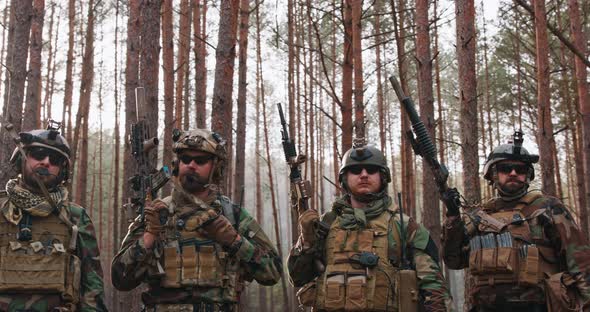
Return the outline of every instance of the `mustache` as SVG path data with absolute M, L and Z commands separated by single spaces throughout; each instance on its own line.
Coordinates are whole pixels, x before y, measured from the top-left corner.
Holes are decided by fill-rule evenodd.
M 37 175 L 42 176 L 52 176 L 56 177 L 57 176 L 49 172 L 50 171 L 46 168 L 42 167 L 40 168 L 36 168 L 34 171 Z

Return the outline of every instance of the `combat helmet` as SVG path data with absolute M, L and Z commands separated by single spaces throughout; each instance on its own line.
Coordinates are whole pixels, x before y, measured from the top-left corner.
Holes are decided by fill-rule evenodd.
M 225 148 L 226 142 L 218 133 L 203 129 L 198 129 L 182 131 L 178 129 L 174 129 L 173 134 L 173 152 L 177 155 L 184 150 L 193 150 L 208 153 L 214 156 L 214 165 L 209 178 L 210 182 L 219 183 L 221 180 L 227 157 L 226 146 Z M 178 176 L 178 158 L 174 165 L 173 174 Z
M 487 160 L 484 167 L 484 178 L 493 183 L 494 177 L 493 171 L 494 165 L 503 160 L 512 160 L 521 161 L 529 167 L 529 172 L 527 177 L 528 181 L 534 180 L 534 169 L 533 164 L 539 162 L 539 156 L 530 153 L 522 146 L 523 140 L 523 134 L 520 130 L 514 132 L 514 140 L 496 147 L 488 156 Z
M 19 133 L 20 141 L 22 143 L 25 150 L 34 147 L 41 147 L 52 150 L 64 156 L 67 161 L 65 162 L 64 166 L 60 171 L 60 182 L 66 182 L 69 178 L 69 168 L 71 161 L 71 150 L 68 142 L 61 134 L 59 130 L 61 126 L 61 123 L 50 120 L 47 129 L 38 129 L 22 132 Z M 14 165 L 18 171 L 22 170 L 21 166 L 22 164 L 21 154 L 16 147 L 13 152 L 10 159 L 10 163 Z
M 345 153 L 342 158 L 342 163 L 339 172 L 339 183 L 348 193 L 348 187 L 346 184 L 345 174 L 347 169 L 352 166 L 359 165 L 374 165 L 378 167 L 382 178 L 382 188 L 386 189 L 387 184 L 391 182 L 391 178 L 390 169 L 388 168 L 386 159 L 383 153 L 377 147 L 365 143 L 364 139 L 356 139 L 352 148 Z

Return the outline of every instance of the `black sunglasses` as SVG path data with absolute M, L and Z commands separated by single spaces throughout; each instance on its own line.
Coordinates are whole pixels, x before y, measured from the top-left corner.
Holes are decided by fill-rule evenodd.
M 204 165 L 209 162 L 212 158 L 212 156 L 206 155 L 193 156 L 185 155 L 181 155 L 178 157 L 181 162 L 187 165 L 188 165 L 193 161 L 198 165 Z
M 66 161 L 66 157 L 59 153 L 50 149 L 45 148 L 41 147 L 35 147 L 27 149 L 27 155 L 38 161 L 42 161 L 47 157 L 49 157 L 49 160 L 52 165 L 57 166 L 62 165 Z
M 370 175 L 378 172 L 380 168 L 378 166 L 372 165 L 354 165 L 356 166 L 352 166 L 347 169 L 348 171 L 349 172 L 355 175 L 358 175 L 362 173 L 363 169 Z
M 507 174 L 509 174 L 514 170 L 518 175 L 527 174 L 529 169 L 528 165 L 520 164 L 504 163 L 496 164 L 496 168 L 497 172 Z

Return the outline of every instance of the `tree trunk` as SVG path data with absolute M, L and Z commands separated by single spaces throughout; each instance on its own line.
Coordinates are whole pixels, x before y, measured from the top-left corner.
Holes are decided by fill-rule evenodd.
M 55 31 L 55 44 L 53 40 L 55 8 L 56 6 L 55 2 L 50 4 L 51 9 L 49 27 L 48 53 L 47 70 L 45 78 L 44 97 L 42 104 L 43 109 L 43 113 L 42 117 L 45 122 L 52 118 L 51 115 L 52 101 L 51 101 L 53 94 L 54 78 L 56 66 L 55 65 L 58 38 L 59 36 L 59 31 Z M 57 21 L 57 25 L 56 29 L 59 29 L 59 23 L 60 19 L 58 17 Z
M 353 27 L 351 0 L 344 0 L 343 17 L 344 34 L 343 45 L 342 79 L 342 104 L 341 108 L 342 122 L 342 146 L 341 150 L 343 154 L 352 147 L 352 135 L 353 131 L 352 114 L 352 87 L 353 65 L 353 49 L 352 45 Z
M 176 69 L 176 79 L 175 104 L 175 114 L 174 118 L 175 122 L 175 127 L 179 129 L 183 128 L 182 124 L 183 110 L 183 100 L 184 80 L 186 72 L 188 69 L 188 52 L 190 48 L 190 11 L 189 0 L 182 0 L 180 4 L 179 32 L 178 45 L 178 51 L 177 53 L 178 57 Z
M 542 180 L 542 191 L 549 195 L 556 196 L 556 192 L 554 164 L 553 160 L 555 151 L 553 149 L 554 144 L 553 129 L 551 118 L 549 69 L 549 49 L 546 25 L 545 0 L 534 0 L 536 51 L 537 87 L 537 107 L 538 109 L 537 122 L 538 127 L 537 134 L 540 156 L 540 161 L 541 169 L 540 176 Z
M 239 72 L 237 108 L 238 109 L 237 120 L 236 143 L 236 151 L 233 198 L 241 200 L 241 191 L 244 186 L 245 164 L 246 132 L 247 84 L 247 60 L 248 44 L 249 22 L 250 7 L 249 6 L 249 0 L 241 0 L 240 7 L 239 40 Z
M 76 186 L 75 201 L 84 207 L 86 206 L 87 171 L 88 149 L 88 137 L 89 125 L 88 125 L 91 96 L 93 86 L 94 72 L 94 8 L 94 0 L 90 0 L 88 6 L 88 14 L 86 36 L 80 87 L 80 97 L 76 119 L 76 127 L 74 135 L 74 139 L 71 143 L 72 149 L 72 167 L 78 164 L 76 175 Z M 78 142 L 80 145 L 80 152 L 78 156 Z
M 193 36 L 194 46 L 195 86 L 195 90 L 196 122 L 197 128 L 206 128 L 206 91 L 207 79 L 206 58 L 207 54 L 205 41 L 206 39 L 206 33 L 205 29 L 206 23 L 206 0 L 195 0 L 193 16 L 193 24 L 194 32 Z
M 131 123 L 137 122 L 137 114 L 135 102 L 135 90 L 138 85 L 140 42 L 140 37 L 141 19 L 140 21 L 141 0 L 130 0 L 128 3 L 128 11 L 126 49 L 125 82 L 125 129 L 124 138 L 129 138 L 131 130 Z M 123 181 L 129 181 L 129 178 L 134 174 L 135 164 L 131 155 L 131 146 L 129 140 L 124 140 L 123 173 Z M 133 302 L 132 298 L 138 296 L 138 291 L 134 293 L 117 293 L 116 310 L 125 312 L 128 308 L 128 303 Z M 127 231 L 128 224 L 127 219 L 129 216 L 122 214 L 123 218 L 120 218 L 118 226 L 120 235 L 118 244 L 122 240 L 123 236 Z M 129 198 L 130 192 L 129 183 L 125 183 L 123 187 L 123 199 Z M 121 209 L 119 206 L 115 209 Z
M 173 26 L 173 0 L 164 0 L 162 6 L 162 38 L 163 50 L 162 48 L 163 59 L 164 97 L 164 123 L 163 146 L 163 164 L 168 165 L 172 163 L 173 158 L 172 145 L 172 131 L 175 125 L 174 118 L 174 49 Z M 168 196 L 171 191 L 170 183 L 162 188 L 162 196 Z
M 382 5 L 381 0 L 377 0 L 374 5 L 374 9 L 376 13 L 374 20 L 374 28 L 373 32 L 375 37 L 375 56 L 377 88 L 377 95 L 376 93 L 379 130 L 380 146 L 381 151 L 385 154 L 386 148 L 386 143 L 387 135 L 385 123 L 387 113 L 384 104 L 383 80 L 382 73 L 381 50 L 381 25 L 379 13 L 382 9 Z M 389 156 L 393 158 L 394 154 Z
M 212 130 L 218 132 L 227 142 L 227 162 L 226 173 L 221 182 L 220 186 L 224 189 L 229 191 L 230 179 L 232 168 L 232 155 L 233 151 L 232 144 L 232 128 L 233 124 L 232 119 L 232 104 L 234 61 L 236 53 L 237 19 L 239 8 L 239 0 L 222 0 L 220 4 L 220 17 L 218 39 L 218 43 L 216 51 L 216 60 L 215 77 L 212 104 L 212 122 L 211 126 Z
M 430 137 L 435 139 L 434 108 L 432 66 L 432 61 L 430 45 L 429 8 L 428 0 L 416 0 L 416 53 L 419 97 L 420 117 L 426 128 Z M 422 163 L 422 188 L 423 220 L 424 224 L 429 230 L 437 245 L 440 245 L 441 227 L 439 204 L 439 196 L 433 173 L 424 160 Z
M 351 2 L 352 14 L 352 48 L 354 67 L 354 99 L 355 119 L 354 124 L 356 138 L 365 138 L 365 132 L 364 93 L 363 65 L 362 63 L 362 26 L 361 22 L 362 8 L 362 0 L 348 0 Z
M 141 12 L 142 23 L 141 28 L 141 48 L 140 71 L 140 80 L 145 88 L 145 104 L 146 106 L 144 111 L 138 111 L 138 117 L 145 118 L 148 125 L 150 125 L 149 137 L 157 137 L 158 114 L 159 110 L 158 105 L 159 62 L 160 22 L 160 16 L 162 0 L 144 0 Z M 157 153 L 151 153 L 150 158 L 151 164 L 155 167 L 157 163 Z
M 574 60 L 575 66 L 578 101 L 579 108 L 582 118 L 583 132 L 584 152 L 583 157 L 586 170 L 585 169 L 584 180 L 586 181 L 584 191 L 580 188 L 579 192 L 584 194 L 584 202 L 580 201 L 580 211 L 581 227 L 587 239 L 588 238 L 590 229 L 588 215 L 588 209 L 585 203 L 590 201 L 590 166 L 590 99 L 587 78 L 587 71 L 583 61 L 577 55 Z M 575 47 L 585 55 L 587 55 L 585 34 L 582 28 L 582 24 L 580 20 L 580 12 L 578 0 L 569 0 L 569 11 L 571 30 Z
M 20 132 L 22 128 L 22 117 L 24 89 L 27 72 L 27 60 L 29 45 L 29 34 L 31 25 L 32 11 L 32 0 L 12 0 L 11 5 L 11 13 L 9 29 L 9 47 L 7 55 L 7 79 L 5 83 L 5 92 L 3 114 L 4 122 L 10 123 L 14 125 L 16 132 Z M 2 134 L 1 144 L 4 146 L 14 147 L 14 143 L 3 127 L 0 131 Z M 12 148 L 3 148 L 0 160 L 0 164 L 8 164 L 11 156 Z M 0 185 L 5 185 L 12 174 L 9 170 L 2 169 L 0 173 Z
M 74 41 L 76 17 L 76 0 L 69 0 L 68 9 L 68 48 L 66 62 L 66 71 L 64 95 L 64 99 L 62 113 L 62 117 L 63 131 L 68 142 L 72 145 L 71 113 L 73 94 L 73 73 L 75 57 L 74 56 Z
M 41 69 L 42 63 L 41 58 L 43 43 L 43 25 L 45 9 L 45 0 L 34 0 L 33 9 L 33 16 L 30 31 L 30 49 L 27 90 L 26 92 L 25 115 L 27 118 L 23 118 L 23 130 L 28 130 L 40 128 L 41 124 Z
M 455 0 L 456 18 L 456 44 L 458 64 L 459 80 L 459 96 L 461 107 L 461 142 L 462 146 L 464 195 L 468 202 L 473 203 L 480 202 L 481 198 L 478 157 L 477 114 L 477 94 L 475 60 L 475 49 L 476 37 L 474 21 L 475 17 L 474 0 Z

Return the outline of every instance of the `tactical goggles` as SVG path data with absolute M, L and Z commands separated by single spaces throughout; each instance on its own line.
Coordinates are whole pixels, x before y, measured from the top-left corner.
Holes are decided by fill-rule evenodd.
M 362 173 L 363 169 L 370 175 L 377 173 L 380 169 L 380 167 L 375 165 L 355 165 L 347 168 L 348 172 L 349 172 L 355 175 L 358 175 Z
M 45 148 L 41 147 L 31 147 L 27 149 L 27 155 L 38 161 L 42 161 L 47 157 L 49 157 L 49 162 L 55 166 L 59 166 L 66 162 L 66 158 L 61 154 L 50 149 Z
M 186 155 L 179 155 L 178 157 L 179 159 L 183 164 L 188 165 L 193 161 L 198 165 L 204 165 L 208 163 L 209 161 L 213 159 L 213 156 L 207 155 L 192 156 L 188 155 L 184 154 Z
M 500 164 L 496 164 L 496 168 L 497 172 L 507 174 L 509 174 L 514 170 L 518 175 L 527 174 L 530 166 L 523 164 L 503 163 L 498 163 Z

